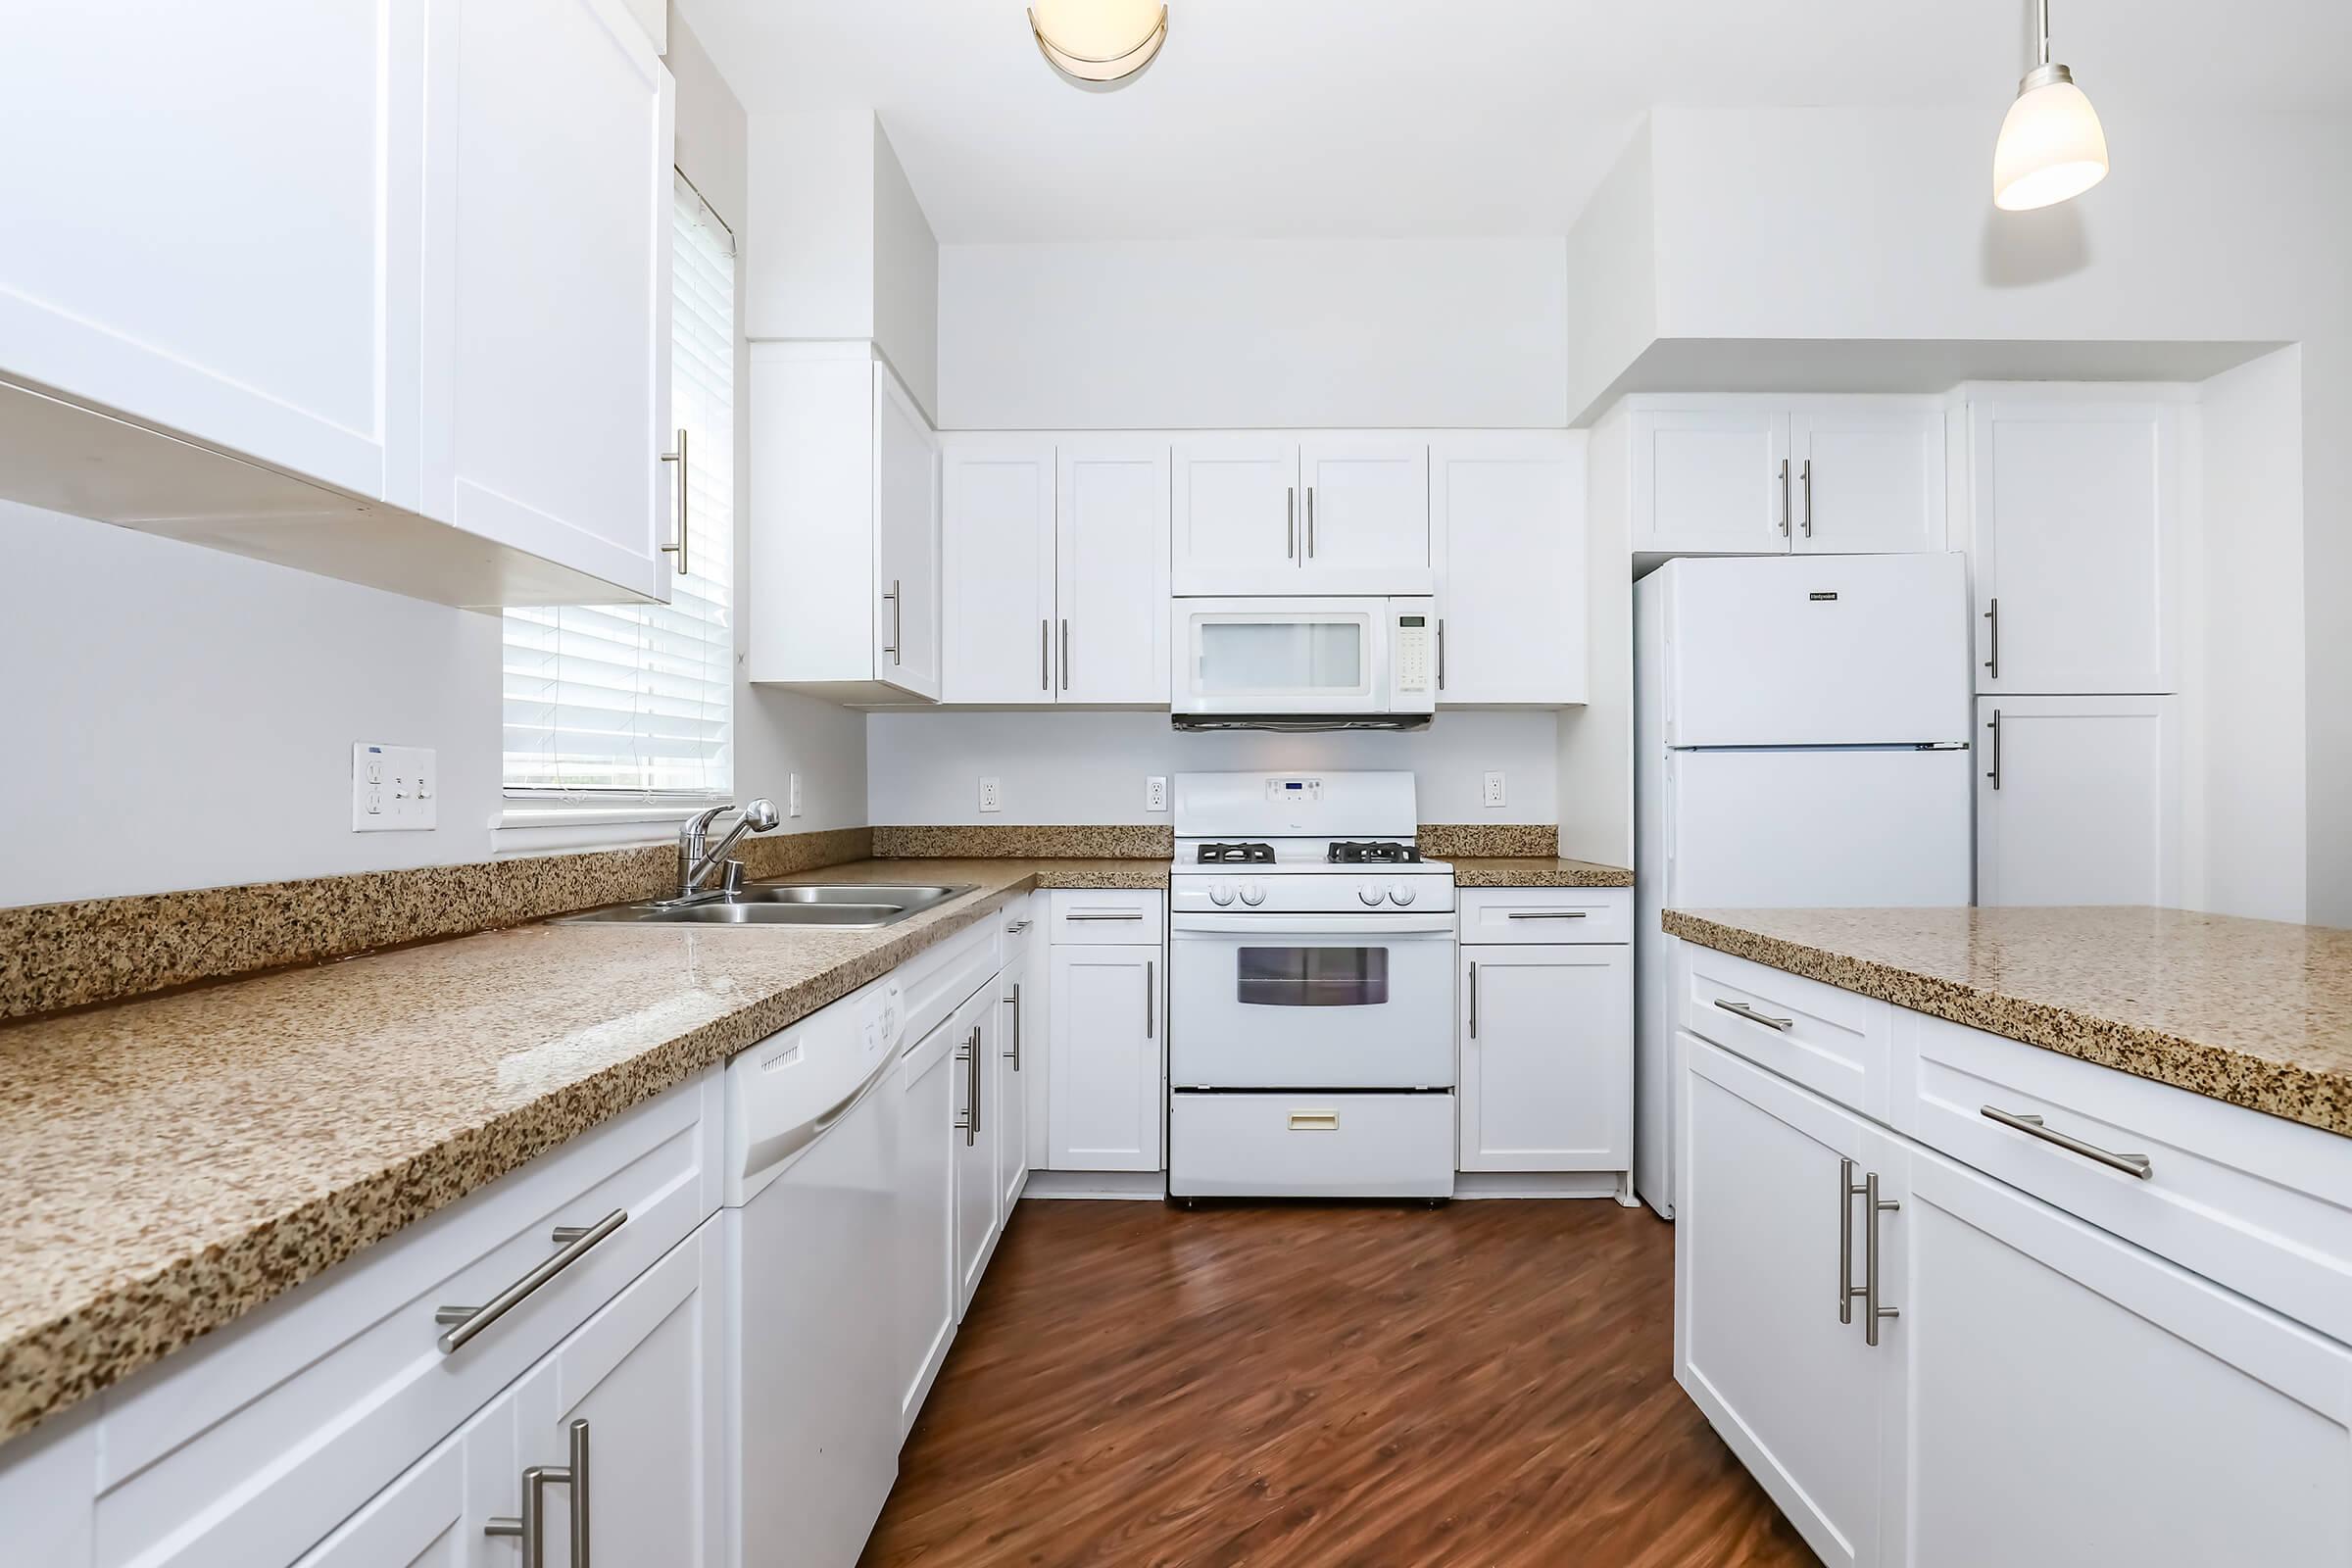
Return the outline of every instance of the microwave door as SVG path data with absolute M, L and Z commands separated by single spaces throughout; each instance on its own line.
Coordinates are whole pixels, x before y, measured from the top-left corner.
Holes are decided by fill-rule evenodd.
M 1172 706 L 1179 714 L 1251 716 L 1290 714 L 1321 717 L 1384 712 L 1388 694 L 1386 610 L 1381 600 L 1176 600 Z

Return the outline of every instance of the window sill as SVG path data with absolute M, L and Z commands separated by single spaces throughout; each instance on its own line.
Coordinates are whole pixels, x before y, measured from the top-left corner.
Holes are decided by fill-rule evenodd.
M 492 855 L 502 857 L 629 848 L 672 841 L 680 823 L 714 803 L 601 806 L 519 798 L 510 800 L 490 823 Z

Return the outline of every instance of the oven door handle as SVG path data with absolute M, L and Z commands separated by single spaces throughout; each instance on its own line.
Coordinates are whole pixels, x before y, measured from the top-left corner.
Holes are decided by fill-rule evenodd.
M 1450 939 L 1456 930 L 1453 911 L 1434 911 L 1426 913 L 1353 913 L 1297 916 L 1253 914 L 1178 913 L 1170 919 L 1174 938 L 1251 936 L 1270 942 L 1289 941 L 1293 944 L 1344 946 L 1362 936 L 1409 935 Z

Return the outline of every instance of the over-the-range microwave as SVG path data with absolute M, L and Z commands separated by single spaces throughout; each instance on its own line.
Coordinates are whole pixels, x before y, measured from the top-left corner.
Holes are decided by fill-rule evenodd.
M 1429 724 L 1435 707 L 1437 615 L 1434 597 L 1180 598 L 1173 600 L 1171 700 L 1173 723 L 1180 728 L 1335 729 L 1340 728 L 1415 729 Z

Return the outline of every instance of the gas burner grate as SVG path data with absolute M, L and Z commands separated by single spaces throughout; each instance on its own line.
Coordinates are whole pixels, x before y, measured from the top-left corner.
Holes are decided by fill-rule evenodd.
M 1333 842 L 1327 853 L 1327 860 L 1336 863 L 1401 863 L 1418 862 L 1422 858 L 1417 848 L 1411 845 L 1391 841 L 1371 841 L 1367 842 Z
M 1223 863 L 1273 863 L 1275 857 L 1272 845 L 1261 842 L 1214 843 L 1201 845 L 1198 852 L 1198 861 L 1204 864 Z

